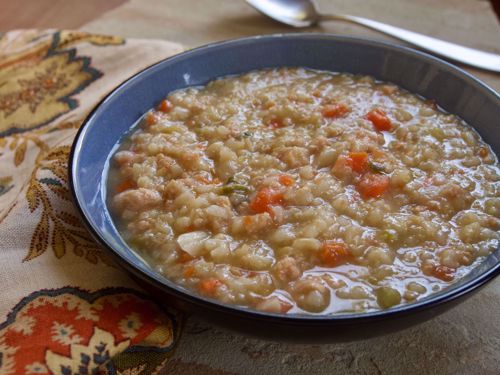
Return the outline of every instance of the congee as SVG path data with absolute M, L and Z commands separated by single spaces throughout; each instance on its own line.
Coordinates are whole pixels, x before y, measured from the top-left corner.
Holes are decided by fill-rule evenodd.
M 443 111 L 431 100 L 425 100 L 394 85 L 368 77 L 295 68 L 279 68 L 213 80 L 205 86 L 176 90 L 143 116 L 139 125 L 131 130 L 112 157 L 108 181 L 108 198 L 110 209 L 125 241 L 160 273 L 177 284 L 207 298 L 273 313 L 324 314 L 371 311 L 411 303 L 443 289 L 462 277 L 497 248 L 500 211 L 500 174 L 497 158 L 476 132 L 459 118 Z

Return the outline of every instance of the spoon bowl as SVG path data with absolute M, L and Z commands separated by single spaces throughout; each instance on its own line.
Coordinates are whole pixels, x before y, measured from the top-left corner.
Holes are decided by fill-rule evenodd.
M 320 17 L 318 11 L 314 2 L 307 0 L 284 1 L 274 0 L 263 1 L 261 0 L 246 0 L 248 4 L 249 4 L 263 14 L 268 16 L 277 21 L 297 28 L 301 28 L 313 26 L 318 23 Z

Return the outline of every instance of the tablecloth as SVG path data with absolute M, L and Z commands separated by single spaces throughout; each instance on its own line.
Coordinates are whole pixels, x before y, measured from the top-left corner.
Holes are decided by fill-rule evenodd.
M 499 353 L 500 349 L 500 278 L 497 278 L 481 291 L 445 314 L 412 328 L 380 337 L 354 342 L 315 345 L 280 342 L 246 336 L 214 325 L 203 320 L 203 316 L 192 316 L 186 321 L 182 336 L 164 374 L 236 375 L 369 374 L 400 375 L 444 374 L 457 375 L 500 375 Z M 215 41 L 261 34 L 292 32 L 320 32 L 369 38 L 405 45 L 398 40 L 352 24 L 339 22 L 324 22 L 312 28 L 300 29 L 290 28 L 258 13 L 244 1 L 212 0 L 127 0 L 123 4 L 82 26 L 82 30 L 138 38 L 160 38 L 178 42 L 192 48 Z M 486 0 L 380 0 L 376 1 L 356 0 L 315 0 L 321 12 L 347 14 L 364 17 L 489 52 L 500 53 L 500 23 L 491 8 L 491 2 Z M 460 66 L 496 90 L 500 92 L 500 75 L 467 67 Z
M 82 225 L 72 204 L 68 187 L 67 166 L 70 146 L 86 115 L 103 96 L 128 77 L 147 66 L 182 50 L 180 45 L 164 41 L 129 39 L 62 30 L 21 30 L 5 33 L 0 39 L 0 283 L 0 316 L 7 318 L 0 325 L 0 375 L 19 374 L 154 374 L 164 367 L 179 337 L 181 316 L 150 299 L 123 271 L 116 267 L 106 255 L 92 240 Z

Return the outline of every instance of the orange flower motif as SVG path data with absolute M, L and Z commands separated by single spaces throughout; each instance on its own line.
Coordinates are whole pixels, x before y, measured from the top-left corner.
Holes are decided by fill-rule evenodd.
M 0 341 L 1 375 L 67 374 L 84 373 L 95 373 L 103 366 L 110 368 L 114 357 L 129 348 L 139 345 L 144 352 L 149 348 L 156 353 L 164 353 L 165 357 L 170 350 L 175 335 L 173 322 L 168 315 L 153 302 L 134 290 L 122 288 L 109 288 L 93 293 L 88 293 L 76 288 L 65 288 L 58 290 L 36 292 L 22 300 L 9 316 L 8 321 L 0 326 Z

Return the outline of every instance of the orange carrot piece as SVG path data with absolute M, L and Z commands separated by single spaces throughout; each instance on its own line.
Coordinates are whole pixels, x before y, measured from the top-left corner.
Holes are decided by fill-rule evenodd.
M 382 109 L 377 108 L 367 113 L 366 118 L 370 121 L 371 121 L 376 130 L 381 131 L 387 131 L 391 130 L 392 126 L 391 120 L 389 119 L 387 115 Z
M 347 249 L 341 244 L 327 243 L 327 242 L 322 245 L 319 255 L 322 264 L 329 267 L 334 267 L 348 262 L 351 256 Z
M 366 170 L 368 163 L 368 154 L 365 152 L 349 152 L 348 156 L 351 162 L 350 163 L 351 167 L 355 172 L 360 173 L 364 172 Z
M 173 109 L 173 105 L 169 100 L 165 99 L 161 101 L 158 107 L 159 110 L 165 113 L 168 113 Z
M 145 118 L 146 124 L 149 126 L 156 124 L 158 121 L 158 119 L 155 113 L 153 112 L 148 112 L 148 113 Z
M 283 205 L 283 193 L 279 192 L 267 187 L 265 187 L 258 191 L 256 195 L 250 203 L 250 208 L 255 212 L 259 213 L 270 212 L 270 207 L 273 205 Z
M 125 191 L 131 189 L 135 188 L 135 182 L 132 180 L 125 180 L 121 182 L 121 183 L 117 185 L 115 189 L 116 193 L 120 193 Z
M 194 259 L 189 253 L 182 251 L 179 257 L 179 262 L 181 263 L 185 263 Z
M 185 268 L 183 272 L 183 276 L 186 278 L 188 278 L 194 275 L 195 271 L 195 270 L 194 266 L 189 266 Z
M 206 279 L 199 282 L 198 287 L 201 293 L 208 296 L 214 296 L 218 288 L 222 283 L 219 279 L 213 278 L 208 278 L 210 279 Z
M 358 191 L 364 199 L 373 198 L 377 198 L 381 196 L 388 190 L 389 186 L 389 177 L 384 175 L 366 173 L 363 177 L 357 187 Z
M 295 181 L 294 178 L 288 175 L 280 175 L 278 179 L 281 184 L 285 186 L 289 186 L 293 185 Z
M 328 118 L 336 118 L 345 117 L 350 111 L 350 110 L 345 104 L 339 103 L 341 104 L 333 104 L 327 105 L 323 107 L 322 112 L 323 117 Z

